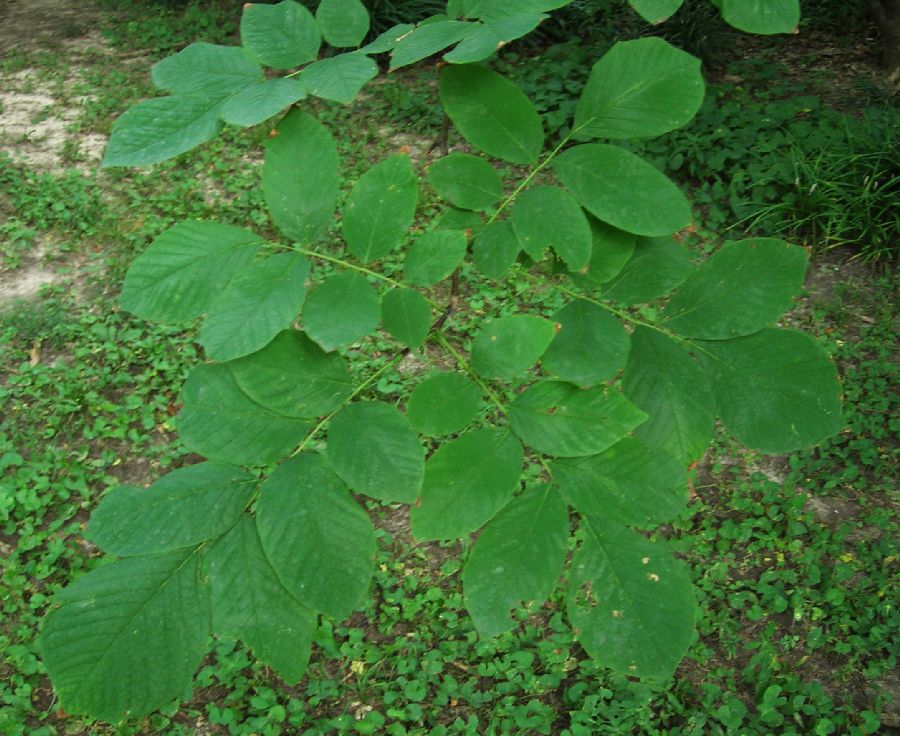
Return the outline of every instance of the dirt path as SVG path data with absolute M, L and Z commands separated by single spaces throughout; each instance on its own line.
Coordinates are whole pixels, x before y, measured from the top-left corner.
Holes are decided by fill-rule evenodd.
M 81 131 L 77 122 L 85 105 L 92 100 L 91 95 L 74 92 L 83 84 L 82 73 L 87 64 L 96 62 L 96 56 L 113 54 L 98 30 L 99 10 L 90 3 L 79 0 L 0 0 L 0 57 L 5 63 L 0 75 L 0 168 L 26 165 L 30 170 L 60 175 L 69 163 L 86 175 L 96 171 L 107 136 Z M 48 262 L 48 256 L 53 254 L 55 243 L 44 233 L 38 233 L 26 248 L 12 244 L 10 239 L 17 238 L 17 214 L 12 192 L 0 192 L 0 310 L 17 300 L 35 297 L 43 286 L 59 281 L 58 266 Z M 6 262 L 2 255 L 5 245 L 7 250 L 20 249 L 21 262 Z

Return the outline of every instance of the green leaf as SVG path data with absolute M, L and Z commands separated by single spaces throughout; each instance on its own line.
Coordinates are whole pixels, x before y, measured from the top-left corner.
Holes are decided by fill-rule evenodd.
M 396 407 L 382 402 L 357 402 L 346 407 L 331 420 L 327 437 L 326 456 L 332 468 L 352 490 L 385 501 L 411 503 L 416 499 L 421 489 L 425 458 L 424 449 L 408 420 Z
M 306 259 L 296 254 L 283 253 L 258 261 L 236 275 L 210 308 L 197 338 L 211 360 L 228 361 L 259 350 L 264 347 L 280 332 L 291 324 L 297 315 L 305 297 L 305 282 L 309 272 L 309 265 Z
M 208 458 L 243 465 L 263 465 L 273 462 L 292 450 L 305 435 L 312 424 L 306 419 L 296 416 L 286 416 L 248 396 L 236 380 L 228 364 L 198 365 L 189 375 L 182 390 L 183 409 L 178 417 L 178 430 L 185 447 Z
M 339 48 L 347 48 L 359 46 L 369 31 L 370 23 L 369 13 L 360 0 L 321 0 L 316 11 L 316 18 L 318 22 L 323 36 L 330 45 Z
M 802 289 L 809 257 L 804 249 L 776 239 L 755 238 L 736 242 L 729 242 L 697 268 L 671 297 L 662 314 L 668 328 L 688 337 L 717 340 L 749 335 L 775 322 L 791 305 L 793 297 Z
M 126 111 L 114 123 L 111 136 L 103 157 L 102 167 L 127 166 L 142 166 L 156 163 L 175 157 L 215 137 L 223 127 L 220 118 L 221 100 L 189 95 L 174 95 L 144 100 Z
M 651 529 L 662 523 L 672 521 L 686 509 L 688 496 L 685 467 L 673 456 L 632 437 L 626 437 L 602 453 L 591 456 L 556 460 L 550 464 L 552 475 L 567 502 L 582 514 L 595 515 L 617 523 Z
M 529 189 L 518 197 L 511 213 L 511 223 L 523 250 L 535 260 L 539 260 L 547 248 L 552 248 L 557 255 L 562 258 L 570 269 L 577 270 L 587 265 L 590 259 L 592 247 L 592 234 L 590 225 L 578 202 L 566 191 L 558 187 L 544 185 Z
M 437 372 L 431 374 L 415 387 L 410 397 L 407 408 L 409 419 L 416 431 L 428 436 L 437 437 L 457 432 L 463 429 L 473 421 L 481 408 L 482 390 L 463 374 Z
M 524 373 L 538 361 L 554 338 L 555 333 L 553 324 L 545 319 L 530 315 L 514 315 L 496 319 L 486 325 L 475 338 L 472 349 L 472 366 L 481 375 L 487 378 L 508 379 Z
M 715 399 L 704 371 L 693 360 L 687 350 L 660 332 L 646 327 L 637 327 L 631 335 L 631 351 L 623 376 L 623 391 L 632 402 L 649 415 L 649 419 L 635 430 L 635 435 L 647 443 L 670 453 L 683 463 L 695 461 L 703 455 L 713 437 L 716 408 Z
M 445 111 L 464 138 L 474 147 L 484 153 L 512 163 L 525 164 L 535 163 L 543 148 L 544 134 L 541 120 L 534 106 L 519 88 L 498 74 L 480 65 L 451 65 L 443 69 L 440 79 L 440 98 Z
M 409 157 L 405 154 L 396 154 L 373 166 L 354 185 L 343 211 L 343 232 L 349 251 L 363 263 L 369 263 L 387 255 L 402 242 L 414 219 L 418 196 L 417 182 Z
M 344 272 L 327 278 L 308 295 L 304 306 L 302 316 L 304 328 L 310 337 L 328 352 L 357 342 L 375 331 L 380 319 L 380 305 L 378 293 L 360 273 Z
M 240 26 L 242 45 L 262 64 L 277 69 L 290 69 L 317 59 L 322 37 L 315 19 L 303 5 L 293 0 L 285 0 L 274 5 L 255 3 L 245 5 Z
M 753 335 L 725 341 L 699 343 L 700 355 L 712 381 L 722 421 L 735 438 L 749 447 L 767 453 L 786 453 L 816 444 L 839 432 L 845 425 L 841 410 L 841 385 L 835 368 L 824 349 L 806 334 L 791 330 L 767 328 Z
M 565 562 L 569 524 L 565 505 L 550 485 L 526 490 L 514 499 L 492 520 L 485 526 L 467 559 L 462 574 L 466 606 L 481 637 L 496 636 L 514 628 L 509 612 L 524 602 L 543 603 L 554 589 Z
M 228 530 L 250 502 L 255 486 L 253 477 L 240 467 L 217 463 L 200 463 L 172 471 L 148 487 L 118 486 L 106 495 L 91 516 L 87 537 L 104 551 L 119 556 L 130 556 L 172 551 L 216 538 Z
M 467 231 L 467 236 L 471 237 L 481 231 L 484 226 L 483 218 L 478 212 L 464 210 L 453 207 L 450 207 L 442 214 L 434 224 L 433 229 L 438 230 L 460 230 Z
M 520 443 L 506 429 L 482 428 L 468 433 L 441 446 L 427 461 L 421 497 L 419 503 L 411 508 L 412 531 L 415 538 L 421 541 L 458 538 L 477 530 L 507 504 L 518 485 L 522 470 L 523 452 Z
M 725 21 L 734 27 L 746 32 L 766 35 L 786 33 L 797 33 L 800 19 L 800 0 L 721 0 L 720 6 L 722 15 Z
M 590 261 L 586 267 L 570 275 L 574 282 L 581 287 L 594 289 L 616 277 L 623 269 L 634 253 L 636 240 L 635 236 L 607 225 L 593 217 L 589 217 L 592 233 L 592 248 Z
M 158 62 L 150 70 L 155 87 L 177 94 L 183 94 L 198 98 L 221 100 L 251 84 L 263 81 L 262 68 L 242 48 L 218 45 L 201 42 L 191 44 L 181 51 Z
M 344 619 L 362 603 L 371 579 L 375 549 L 374 529 L 364 509 L 355 502 L 344 484 L 319 455 L 302 454 L 280 465 L 262 486 L 257 507 L 257 527 L 265 553 L 278 577 L 287 590 L 301 602 L 338 620 Z
M 317 622 L 316 614 L 298 602 L 282 585 L 266 557 L 253 518 L 244 514 L 230 531 L 215 542 L 205 555 L 204 562 L 211 583 L 212 627 L 215 633 L 239 638 L 252 649 L 257 658 L 274 669 L 287 684 L 298 683 L 306 669 Z
M 417 291 L 410 289 L 397 288 L 389 291 L 384 294 L 381 301 L 381 317 L 384 328 L 392 336 L 411 349 L 416 350 L 422 345 L 427 337 L 431 327 L 431 308 L 426 298 Z
M 510 41 L 522 37 L 536 28 L 547 16 L 541 13 L 529 12 L 523 12 L 490 20 L 484 24 L 479 24 L 476 30 L 470 33 L 451 51 L 444 55 L 444 60 L 450 63 L 463 64 L 481 61 L 488 58 Z
M 427 173 L 429 181 L 439 196 L 461 209 L 486 210 L 495 204 L 502 196 L 502 182 L 500 176 L 489 162 L 476 156 L 460 153 L 452 153 L 439 159 L 428 167 Z
M 690 577 L 684 565 L 672 557 L 667 547 L 662 542 L 653 542 L 633 531 L 595 516 L 588 516 L 583 521 L 584 541 L 573 557 L 567 599 L 568 618 L 582 646 L 597 663 L 627 675 L 658 681 L 669 678 L 692 642 L 695 611 L 695 604 Z
M 206 650 L 210 623 L 209 596 L 199 574 L 195 550 L 180 551 L 125 559 L 102 566 L 81 577 L 54 597 L 54 606 L 45 619 L 40 640 L 44 662 L 62 706 L 68 711 L 116 723 L 125 718 L 139 719 L 185 694 Z
M 613 145 L 597 144 L 584 144 L 569 149 L 557 157 L 553 165 L 562 183 L 571 191 L 584 207 L 602 221 L 627 232 L 649 236 L 670 235 L 691 223 L 691 212 L 686 198 L 674 183 L 645 160 L 631 152 Z
M 474 265 L 486 276 L 492 279 L 498 279 L 506 273 L 515 263 L 521 246 L 510 221 L 505 220 L 491 222 L 476 235 L 472 248 Z
M 307 66 L 298 77 L 311 95 L 345 104 L 349 104 L 355 100 L 365 83 L 376 76 L 378 72 L 377 65 L 370 57 L 356 53 L 351 53 L 323 59 Z
M 574 126 L 576 137 L 583 140 L 593 138 L 622 139 L 654 137 L 683 126 L 693 118 L 703 101 L 705 88 L 700 68 L 700 60 L 656 36 L 617 43 L 595 64 L 576 107 Z
M 652 25 L 656 25 L 666 20 L 674 14 L 681 6 L 684 0 L 629 0 L 629 3 L 635 11 L 649 23 Z
M 647 415 L 628 401 L 623 395 L 600 386 L 588 389 L 581 389 L 571 384 L 559 381 L 547 380 L 536 383 L 517 396 L 509 408 L 510 425 L 515 433 L 524 443 L 535 451 L 561 457 L 574 457 L 599 453 L 616 443 L 647 419 Z
M 452 13 L 470 18 L 497 19 L 520 13 L 541 13 L 568 5 L 573 0 L 519 0 L 515 3 L 510 3 L 505 0 L 460 0 L 459 6 L 454 8 L 459 13 Z M 451 14 L 449 8 L 447 14 Z
M 553 321 L 561 326 L 542 359 L 543 368 L 561 378 L 582 387 L 589 387 L 612 378 L 625 364 L 630 347 L 629 336 L 619 320 L 598 305 L 582 300 L 576 300 L 566 305 L 553 316 Z
M 360 53 L 369 54 L 377 54 L 389 52 L 395 47 L 399 40 L 411 32 L 416 27 L 412 24 L 405 23 L 401 24 L 397 24 L 381 34 L 370 43 L 360 49 Z
M 391 71 L 421 60 L 439 52 L 469 35 L 478 29 L 475 24 L 452 20 L 443 20 L 419 26 L 405 36 L 395 45 L 391 58 Z
M 247 127 L 254 126 L 267 120 L 294 103 L 305 98 L 307 94 L 306 86 L 294 79 L 281 78 L 265 81 L 246 88 L 227 99 L 221 108 L 221 117 L 227 123 Z M 264 7 L 255 4 L 254 7 Z
M 404 262 L 404 276 L 409 283 L 420 286 L 429 286 L 449 277 L 461 264 L 467 251 L 467 239 L 465 231 L 453 230 L 431 230 L 415 240 L 407 252 Z
M 122 308 L 145 319 L 178 322 L 199 316 L 210 308 L 235 276 L 253 263 L 262 241 L 256 234 L 240 228 L 212 222 L 186 221 L 173 226 L 155 239 L 147 250 L 132 263 L 124 280 L 120 302 Z
M 665 295 L 685 281 L 693 271 L 693 267 L 689 252 L 671 237 L 638 238 L 632 255 L 619 274 L 603 287 L 603 298 L 631 305 L 644 303 Z
M 293 110 L 281 120 L 276 130 L 276 136 L 266 141 L 265 160 L 262 173 L 263 194 L 273 222 L 288 237 L 305 245 L 316 241 L 331 226 L 339 190 L 339 159 L 335 142 L 326 128 L 302 110 Z
M 295 330 L 286 330 L 278 335 L 266 348 L 254 354 L 229 363 L 228 367 L 241 389 L 252 399 L 285 416 L 312 417 L 323 416 L 339 408 L 353 391 L 352 378 L 342 358 L 336 353 L 326 353 L 303 333 Z

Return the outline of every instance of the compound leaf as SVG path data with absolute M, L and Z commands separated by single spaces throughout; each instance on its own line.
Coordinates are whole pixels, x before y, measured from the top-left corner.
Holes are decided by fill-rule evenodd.
M 427 376 L 413 391 L 408 402 L 407 411 L 410 421 L 415 429 L 422 434 L 434 437 L 450 434 L 464 429 L 476 416 L 481 406 L 482 391 L 475 383 L 462 374 L 437 372 Z
M 510 425 L 517 436 L 529 447 L 539 452 L 562 457 L 575 457 L 599 453 L 616 443 L 647 419 L 647 415 L 628 401 L 622 394 L 599 387 L 585 389 L 560 381 L 545 380 L 536 383 L 517 396 L 509 408 Z
M 476 24 L 453 20 L 440 20 L 420 25 L 403 37 L 395 44 L 391 57 L 391 71 L 414 63 L 439 52 L 476 31 L 478 27 Z
M 633 437 L 625 437 L 604 452 L 591 456 L 556 460 L 550 463 L 552 475 L 567 502 L 582 514 L 596 515 L 617 523 L 651 529 L 662 523 L 671 521 L 685 510 L 687 503 L 687 475 L 683 464 L 674 457 Z
M 344 272 L 327 278 L 308 295 L 304 306 L 302 316 L 304 327 L 308 335 L 326 351 L 331 351 L 351 344 L 374 332 L 378 326 L 381 311 L 378 293 L 360 273 Z
M 213 222 L 187 221 L 173 226 L 155 239 L 147 250 L 133 262 L 126 275 L 120 299 L 122 308 L 143 318 L 171 322 L 177 322 L 197 317 L 211 307 L 235 276 L 248 267 L 254 260 L 262 242 L 258 235 L 243 229 Z
M 250 502 L 254 488 L 254 478 L 244 470 L 232 465 L 205 462 L 178 469 L 168 473 L 147 488 L 120 485 L 106 495 L 91 516 L 87 537 L 104 551 L 119 556 L 154 554 L 192 546 L 217 537 L 227 531 Z
M 670 235 L 691 223 L 691 211 L 685 196 L 671 180 L 639 156 L 618 146 L 603 144 L 583 144 L 569 149 L 558 156 L 554 163 L 554 168 L 560 180 L 586 209 L 602 221 L 627 232 L 648 236 Z
M 587 266 L 569 275 L 578 286 L 594 289 L 616 277 L 625 267 L 635 250 L 636 236 L 603 223 L 589 215 L 592 234 L 592 247 L 590 260 Z
M 316 59 L 321 45 L 321 34 L 316 20 L 304 6 L 294 0 L 284 0 L 274 5 L 255 3 L 245 5 L 240 26 L 242 45 L 262 64 L 277 69 L 291 69 Z
M 304 244 L 312 243 L 326 231 L 332 222 L 339 190 L 339 158 L 335 143 L 328 129 L 302 110 L 292 110 L 278 124 L 275 136 L 267 140 L 262 175 L 263 194 L 273 222 L 287 237 Z
M 592 231 L 586 216 L 577 201 L 562 188 L 543 185 L 529 189 L 518 197 L 511 214 L 511 223 L 522 248 L 533 260 L 539 260 L 547 248 L 552 248 L 571 270 L 578 270 L 589 264 L 592 248 Z
M 544 134 L 541 119 L 532 103 L 517 86 L 500 75 L 480 65 L 449 65 L 443 69 L 440 80 L 440 98 L 445 111 L 461 134 L 472 146 L 485 153 L 512 163 L 525 164 L 535 163 L 543 148 Z
M 151 76 L 155 86 L 173 93 L 219 101 L 251 84 L 263 81 L 262 68 L 242 48 L 200 42 L 191 44 L 179 52 L 156 63 L 151 70 Z
M 382 402 L 357 402 L 346 407 L 331 420 L 327 437 L 326 456 L 332 468 L 352 490 L 385 501 L 414 502 L 421 489 L 425 458 L 425 451 L 409 421 L 396 407 Z
M 431 308 L 426 298 L 415 289 L 397 288 L 389 291 L 384 294 L 381 301 L 381 319 L 385 330 L 403 344 L 413 350 L 419 349 L 427 337 L 431 327 Z
M 800 0 L 720 0 L 721 13 L 725 21 L 734 27 L 746 32 L 766 35 L 797 32 L 800 18 Z
M 506 273 L 515 263 L 521 247 L 511 224 L 508 220 L 490 222 L 476 235 L 472 247 L 475 266 L 488 278 L 497 279 Z
M 595 64 L 576 107 L 574 129 L 578 138 L 624 139 L 654 137 L 683 126 L 695 115 L 703 100 L 705 88 L 700 69 L 700 60 L 656 36 L 617 43 Z
M 438 230 L 462 230 L 467 232 L 467 236 L 471 236 L 477 234 L 485 226 L 482 217 L 478 212 L 451 207 L 443 212 L 434 224 L 433 229 Z
M 700 356 L 712 380 L 721 418 L 726 427 L 739 441 L 752 448 L 767 453 L 785 453 L 816 444 L 840 431 L 844 426 L 841 408 L 841 385 L 834 365 L 823 348 L 806 334 L 792 330 L 766 328 L 755 334 L 727 341 L 703 342 Z
M 507 504 L 518 484 L 522 472 L 523 452 L 520 443 L 506 429 L 482 428 L 468 433 L 441 446 L 427 461 L 421 497 L 411 510 L 412 531 L 417 540 L 455 539 L 477 530 Z
M 317 622 L 315 613 L 298 602 L 282 585 L 265 555 L 255 523 L 249 515 L 243 515 L 230 531 L 215 542 L 205 555 L 204 562 L 211 586 L 212 628 L 216 634 L 239 638 L 252 649 L 257 658 L 270 666 L 290 685 L 298 682 L 306 670 Z
M 661 682 L 671 676 L 692 641 L 695 605 L 690 577 L 684 565 L 674 559 L 664 543 L 651 541 L 629 529 L 595 516 L 585 516 L 583 521 L 584 541 L 573 557 L 567 599 L 568 618 L 582 646 L 596 662 L 627 675 Z
M 729 242 L 695 269 L 669 300 L 662 314 L 668 328 L 688 337 L 716 340 L 749 335 L 775 322 L 790 306 L 793 298 L 802 287 L 808 262 L 806 250 L 776 239 L 757 238 L 734 242 Z
M 649 23 L 653 26 L 666 20 L 674 14 L 681 6 L 684 0 L 629 0 L 629 3 L 635 11 Z
M 359 47 L 369 30 L 370 20 L 368 11 L 360 0 L 321 0 L 316 11 L 316 17 L 323 36 L 330 45 L 339 48 Z
M 86 714 L 114 724 L 125 718 L 140 718 L 182 696 L 189 686 L 206 650 L 210 624 L 209 594 L 199 575 L 196 550 L 181 550 L 167 553 L 122 559 L 98 568 L 81 577 L 54 597 L 54 606 L 45 619 L 40 640 L 45 663 L 63 708 L 72 713 Z
M 522 374 L 538 361 L 554 338 L 555 332 L 553 324 L 545 319 L 530 315 L 514 315 L 496 319 L 486 325 L 475 338 L 472 349 L 472 366 L 478 373 L 487 378 L 506 379 Z
M 713 436 L 716 411 L 715 398 L 703 369 L 695 363 L 685 348 L 660 332 L 644 327 L 637 327 L 631 335 L 631 351 L 623 376 L 623 391 L 632 402 L 649 415 L 649 419 L 635 430 L 635 435 L 649 444 L 670 453 L 683 463 L 695 461 L 702 456 Z
M 261 487 L 257 510 L 257 525 L 263 548 L 278 578 L 289 592 L 306 606 L 342 620 L 360 605 L 368 589 L 372 573 L 375 548 L 374 529 L 364 509 L 356 503 L 343 483 L 320 455 L 302 454 L 281 464 Z
M 227 361 L 252 353 L 264 347 L 296 318 L 305 297 L 305 282 L 309 272 L 309 264 L 305 258 L 296 254 L 283 253 L 258 261 L 236 275 L 210 308 L 203 322 L 198 338 L 208 357 L 218 361 Z
M 542 358 L 543 368 L 561 378 L 582 387 L 592 386 L 612 378 L 625 364 L 630 346 L 629 336 L 621 322 L 602 307 L 584 300 L 577 300 L 568 304 L 556 313 L 551 319 L 561 327 Z
M 295 330 L 284 330 L 260 352 L 228 363 L 228 367 L 237 383 L 250 399 L 286 416 L 313 417 L 325 415 L 339 408 L 350 395 L 353 388 L 351 376 L 341 356 L 336 353 L 326 353 L 302 332 Z
M 141 101 L 122 114 L 115 122 L 102 162 L 102 167 L 125 166 L 143 166 L 160 162 L 177 156 L 215 137 L 223 127 L 220 118 L 222 100 L 186 94 L 161 97 Z
M 524 602 L 542 603 L 552 592 L 561 573 L 566 555 L 569 524 L 565 504 L 550 485 L 526 490 L 514 499 L 484 527 L 466 561 L 462 576 L 466 606 L 481 637 L 496 636 L 514 627 L 509 612 Z
M 686 248 L 670 237 L 639 238 L 629 260 L 617 275 L 601 287 L 604 298 L 630 305 L 644 303 L 665 295 L 685 281 L 691 273 L 693 268 L 690 255 Z
M 439 196 L 459 208 L 471 210 L 486 210 L 495 204 L 502 194 L 502 181 L 498 173 L 488 161 L 474 155 L 459 153 L 450 153 L 430 165 L 427 172 L 429 181 Z
M 373 54 L 386 53 L 392 50 L 400 40 L 416 28 L 413 24 L 403 23 L 395 25 L 382 33 L 371 42 L 359 50 L 362 54 Z
M 368 263 L 386 256 L 402 241 L 414 219 L 418 196 L 417 182 L 408 154 L 396 154 L 373 166 L 354 185 L 343 211 L 343 232 L 349 251 L 363 263 Z
M 228 98 L 222 105 L 221 117 L 226 123 L 247 127 L 254 126 L 267 120 L 294 103 L 305 98 L 307 94 L 306 86 L 296 79 L 280 78 L 265 81 L 248 87 Z
M 211 459 L 243 465 L 263 465 L 273 462 L 287 453 L 297 445 L 312 424 L 305 418 L 285 415 L 252 399 L 237 382 L 228 363 L 196 366 L 186 380 L 182 392 L 183 408 L 178 417 L 178 429 L 184 444 L 187 448 Z
M 492 18 L 481 24 L 465 36 L 453 50 L 444 55 L 444 60 L 450 63 L 461 64 L 481 61 L 488 58 L 510 41 L 522 37 L 536 28 L 542 20 L 548 17 L 544 14 L 535 12 L 518 12 L 507 16 Z
M 355 100 L 365 83 L 376 76 L 378 72 L 377 65 L 370 57 L 357 53 L 349 53 L 323 59 L 307 66 L 300 75 L 299 79 L 309 93 L 315 96 L 344 104 L 348 104 Z
M 467 239 L 465 231 L 455 230 L 431 230 L 415 240 L 407 252 L 404 263 L 404 272 L 407 282 L 420 286 L 430 286 L 450 276 L 461 264 L 465 256 L 467 248 Z

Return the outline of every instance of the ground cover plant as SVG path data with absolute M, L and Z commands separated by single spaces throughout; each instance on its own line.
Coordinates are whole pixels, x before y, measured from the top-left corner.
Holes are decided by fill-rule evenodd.
M 518 648 L 524 641 L 507 633 L 496 642 L 477 640 L 463 613 L 463 599 L 459 593 L 448 593 L 416 585 L 417 574 L 427 579 L 428 559 L 419 552 L 408 567 L 405 558 L 410 553 L 405 550 L 400 559 L 378 552 L 375 584 L 377 589 L 386 591 L 384 614 L 386 630 L 390 631 L 397 620 L 397 614 L 389 612 L 391 607 L 398 607 L 410 616 L 416 616 L 416 610 L 424 611 L 426 620 L 440 614 L 447 623 L 443 636 L 438 629 L 436 635 L 446 638 L 449 632 L 462 630 L 467 633 L 457 646 L 441 651 L 442 658 L 455 656 L 500 657 L 495 664 L 483 661 L 477 665 L 481 678 L 507 678 L 517 671 L 522 673 L 521 681 L 512 676 L 508 687 L 500 685 L 482 697 L 468 686 L 454 687 L 454 678 L 448 678 L 440 672 L 447 666 L 436 658 L 433 682 L 440 682 L 440 692 L 447 692 L 446 706 L 462 691 L 470 703 L 491 703 L 502 693 L 535 693 L 558 687 L 563 673 L 569 672 L 571 637 L 562 615 L 555 616 L 549 624 L 552 635 L 546 640 L 538 628 L 529 630 L 525 637 L 533 637 L 535 653 L 530 655 Z M 613 718 L 620 718 L 620 728 L 665 728 L 665 724 L 650 713 L 643 717 L 636 716 L 645 697 L 653 698 L 652 691 L 642 690 L 624 678 L 612 678 L 596 665 L 591 668 L 583 668 L 566 697 L 568 706 L 576 709 L 571 721 L 576 732 L 591 732 L 601 723 L 611 724 Z M 335 717 L 311 727 L 314 733 L 326 729 L 384 729 L 385 718 L 396 724 L 409 723 L 411 728 L 425 716 L 422 706 L 414 707 L 416 703 L 425 704 L 425 695 L 434 685 L 420 679 L 403 677 L 400 692 L 392 697 L 390 687 L 384 693 L 385 708 L 382 713 L 359 712 L 345 718 Z M 805 692 L 803 684 L 779 679 L 779 672 L 765 675 L 773 679 L 760 695 L 765 717 L 761 723 L 777 723 L 779 717 L 794 720 L 802 728 L 812 723 L 824 733 L 831 726 L 815 715 L 828 710 L 827 696 L 813 691 Z M 270 688 L 264 687 L 252 697 L 251 711 L 260 715 L 248 716 L 246 728 L 277 731 L 279 723 L 310 724 L 315 716 L 305 712 L 300 703 L 305 701 L 308 708 L 315 708 L 335 693 L 334 687 L 313 674 L 310 680 L 308 697 L 288 704 Z M 377 664 L 384 653 L 363 643 L 366 639 L 361 628 L 333 627 L 324 619 L 315 632 L 316 643 L 326 652 L 345 661 L 348 674 L 354 675 L 362 694 L 373 677 L 372 666 Z M 537 729 L 543 732 L 553 727 L 556 717 L 546 704 L 532 698 L 520 707 L 515 696 L 507 702 L 501 697 L 496 719 L 490 719 L 490 727 L 504 733 Z M 470 304 L 478 299 L 490 309 L 492 300 L 511 299 L 525 305 L 531 305 L 542 314 L 553 315 L 562 305 L 563 296 L 557 291 L 555 297 L 534 297 L 535 289 L 529 282 L 517 277 L 513 281 L 511 293 L 503 284 L 485 284 L 483 295 L 475 293 Z M 235 676 L 249 661 L 235 649 L 234 641 L 226 636 L 216 651 L 216 657 L 231 658 L 231 664 L 203 670 L 199 682 L 204 686 L 223 679 L 236 683 Z M 391 365 L 372 384 L 372 393 L 367 393 L 367 398 L 377 398 L 393 405 L 397 396 L 409 397 L 409 381 Z M 741 712 L 738 702 L 727 701 L 716 715 L 712 715 L 717 696 L 710 694 L 708 702 L 711 712 L 708 717 L 717 723 L 730 724 L 748 723 L 757 716 Z M 481 318 L 458 313 L 449 316 L 445 323 L 458 340 L 462 334 L 476 334 L 483 324 Z M 238 729 L 238 724 L 244 717 L 232 707 L 219 707 L 206 711 L 214 722 Z M 366 378 L 371 372 L 371 366 L 357 350 L 347 354 L 353 372 Z M 447 721 L 447 726 L 456 729 L 482 729 L 488 722 L 470 718 L 459 721 Z M 874 713 L 864 717 L 852 714 L 851 721 L 841 721 L 839 715 L 833 714 L 838 728 L 846 723 L 874 724 Z M 382 335 L 375 342 L 384 353 L 379 368 L 392 356 L 390 339 Z M 448 559 L 440 568 L 440 574 L 451 576 L 458 573 L 460 564 Z M 403 278 L 404 268 L 400 258 L 388 265 L 393 278 Z M 174 396 L 169 392 L 165 408 L 157 404 L 157 411 L 171 413 Z M 779 494 L 769 487 L 765 492 L 766 504 L 774 503 Z M 440 708 L 442 695 L 433 704 L 428 698 L 426 710 L 436 717 L 435 707 Z M 409 648 L 409 637 L 400 637 L 397 644 L 399 653 Z M 22 667 L 28 667 L 26 651 L 17 651 L 17 660 Z M 367 503 L 378 515 L 393 508 Z M 344 641 L 339 649 L 328 643 L 337 629 L 337 641 Z M 648 313 L 641 314 L 629 311 L 633 319 L 653 319 Z M 565 606 L 559 594 L 553 594 L 553 606 Z M 412 600 L 398 591 L 412 585 Z M 328 251 L 325 255 L 343 260 L 341 251 Z M 599 682 L 610 694 L 592 695 L 597 689 Z M 747 497 L 752 499 L 760 485 L 751 485 Z M 388 704 L 398 699 L 409 704 L 395 708 Z M 739 507 L 752 509 L 755 502 L 738 502 Z M 678 723 L 674 707 L 665 716 Z M 473 280 L 477 277 L 470 266 L 464 273 Z M 409 569 L 418 571 L 411 582 L 407 582 Z M 763 604 L 769 605 L 778 598 L 771 595 Z M 155 722 L 160 729 L 167 721 L 163 718 Z M 403 668 L 402 660 L 387 666 Z M 193 216 L 205 216 L 201 206 Z M 780 697 L 784 691 L 792 694 L 788 700 Z M 376 686 L 380 691 L 387 681 L 382 680 Z M 359 167 L 360 174 L 368 169 L 368 164 Z M 36 600 L 35 606 L 46 605 L 46 601 Z M 27 324 L 17 328 L 27 333 Z M 639 727 L 635 717 L 644 719 Z M 443 368 L 449 367 L 447 362 L 440 362 Z M 424 655 L 428 647 L 418 650 Z M 246 686 L 237 684 L 237 691 Z M 518 273 L 525 268 L 517 265 Z M 874 639 L 875 652 L 879 645 Z M 389 592 L 396 585 L 397 592 Z M 322 688 L 318 695 L 315 688 Z M 405 732 L 394 728 L 393 732 Z

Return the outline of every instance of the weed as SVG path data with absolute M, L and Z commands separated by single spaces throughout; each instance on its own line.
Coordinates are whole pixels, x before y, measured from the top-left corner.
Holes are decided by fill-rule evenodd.
M 824 148 L 812 148 L 800 138 L 792 144 L 795 173 L 793 190 L 785 194 L 782 201 L 761 208 L 749 218 L 749 227 L 800 238 L 828 247 L 851 245 L 855 247 L 861 260 L 890 262 L 900 257 L 900 212 L 897 207 L 900 190 L 900 156 L 896 134 L 898 115 L 893 109 L 868 110 L 861 120 L 846 118 L 841 136 Z

